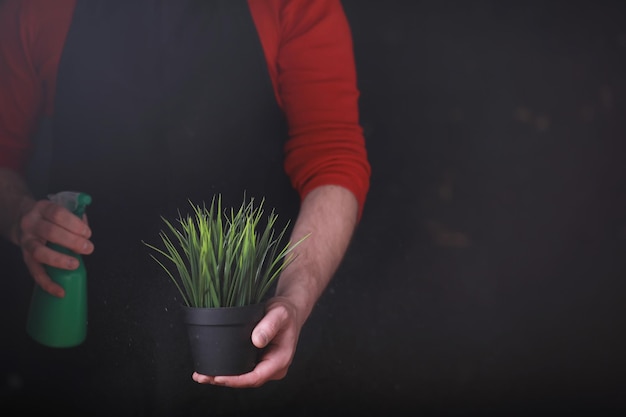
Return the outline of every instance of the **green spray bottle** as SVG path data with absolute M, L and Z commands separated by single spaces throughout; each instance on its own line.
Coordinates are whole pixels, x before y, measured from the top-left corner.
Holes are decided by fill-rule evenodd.
M 26 331 L 34 340 L 48 347 L 62 348 L 73 347 L 81 344 L 86 339 L 87 325 L 87 273 L 82 257 L 66 248 L 49 242 L 48 246 L 55 250 L 75 257 L 79 262 L 79 267 L 73 271 L 46 266 L 46 270 L 51 279 L 65 289 L 65 296 L 61 298 L 56 297 L 44 291 L 37 283 L 33 291 L 27 319 Z M 84 193 L 69 191 L 65 191 L 48 196 L 51 201 L 63 206 L 82 219 L 86 206 L 91 203 L 91 197 Z

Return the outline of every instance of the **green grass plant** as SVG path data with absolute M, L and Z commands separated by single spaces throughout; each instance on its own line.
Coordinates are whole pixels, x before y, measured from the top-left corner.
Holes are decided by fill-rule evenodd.
M 263 223 L 264 198 L 256 205 L 254 198 L 244 199 L 237 211 L 233 208 L 222 209 L 222 198 L 219 194 L 213 197 L 209 207 L 188 201 L 193 209 L 186 215 L 179 214 L 175 222 L 162 217 L 166 227 L 158 233 L 165 248 L 142 242 L 155 252 L 149 255 L 163 268 L 178 290 L 186 306 L 208 308 L 242 306 L 261 302 L 281 273 L 295 258 L 294 250 L 308 235 L 294 243 L 282 244 L 289 222 L 276 233 L 278 216 L 273 208 Z

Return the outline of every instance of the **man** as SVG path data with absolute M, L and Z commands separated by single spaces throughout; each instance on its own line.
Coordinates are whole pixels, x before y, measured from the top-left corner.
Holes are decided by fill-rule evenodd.
M 263 318 L 252 334 L 253 343 L 265 352 L 254 371 L 240 376 L 192 375 L 195 382 L 239 388 L 256 387 L 285 377 L 295 353 L 300 331 L 342 259 L 361 215 L 369 185 L 370 168 L 358 119 L 358 96 L 350 31 L 339 0 L 210 1 L 206 0 L 56 0 L 4 0 L 0 5 L 0 233 L 20 249 L 27 268 L 37 285 L 57 297 L 64 291 L 45 274 L 44 264 L 73 270 L 76 260 L 45 246 L 50 241 L 84 255 L 89 278 L 89 337 L 79 351 L 82 366 L 93 367 L 100 384 L 109 377 L 140 381 L 140 375 L 153 375 L 154 385 L 165 384 L 158 368 L 159 352 L 183 353 L 168 338 L 170 313 L 154 313 L 172 294 L 150 268 L 142 241 L 155 237 L 160 229 L 160 215 L 169 216 L 188 201 L 207 201 L 218 192 L 234 205 L 243 194 L 264 198 L 283 218 L 296 217 L 290 234 L 293 240 L 311 234 L 299 248 L 297 260 L 282 274 Z M 84 191 L 94 198 L 82 221 L 44 198 L 46 194 L 66 190 Z M 147 352 L 156 356 L 150 360 L 135 359 Z M 122 398 L 112 391 L 107 398 Z

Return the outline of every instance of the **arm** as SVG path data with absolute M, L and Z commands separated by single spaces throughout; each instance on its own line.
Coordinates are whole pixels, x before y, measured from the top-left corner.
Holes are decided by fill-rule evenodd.
M 357 223 L 358 205 L 356 198 L 349 190 L 338 186 L 328 185 L 313 189 L 302 202 L 300 213 L 294 226 L 291 240 L 295 242 L 310 232 L 309 238 L 303 241 L 297 248 L 297 258 L 281 276 L 277 286 L 276 296 L 287 299 L 294 305 L 297 315 L 296 321 L 301 327 L 312 311 L 316 302 L 327 286 L 338 267 L 348 247 Z
M 0 168 L 0 236 L 8 240 L 15 245 L 19 245 L 20 237 L 19 229 L 18 225 L 23 213 L 28 211 L 30 207 L 34 206 L 35 201 L 24 179 L 16 172 L 12 170 L 4 168 Z
M 43 264 L 74 270 L 79 265 L 73 258 L 50 249 L 45 245 L 49 240 L 83 254 L 91 253 L 93 246 L 88 240 L 91 233 L 87 225 L 67 210 L 46 200 L 35 201 L 23 176 L 32 145 L 30 140 L 42 114 L 50 114 L 58 61 L 71 14 L 70 0 L 65 0 L 62 8 L 59 2 L 26 2 L 14 0 L 0 1 L 0 236 L 20 247 L 27 267 L 34 279 L 43 289 L 56 296 L 63 296 L 63 289 L 52 281 L 45 272 Z
M 200 383 L 208 383 L 239 388 L 260 386 L 270 380 L 277 380 L 285 377 L 294 356 L 300 332 L 316 303 L 336 271 L 348 247 L 357 223 L 358 203 L 353 193 L 343 187 L 328 185 L 313 189 L 303 200 L 300 212 L 293 229 L 291 241 L 297 241 L 308 233 L 311 235 L 296 248 L 297 257 L 291 265 L 284 271 L 279 280 L 275 297 L 269 300 L 266 310 L 266 315 L 253 331 L 252 340 L 257 347 L 266 349 L 263 358 L 252 372 L 239 376 L 208 376 L 194 373 L 193 379 Z
M 75 258 L 50 249 L 45 243 L 54 242 L 71 249 L 77 253 L 88 254 L 94 250 L 93 245 L 89 240 L 91 232 L 85 221 L 79 219 L 68 210 L 47 200 L 36 201 L 32 196 L 23 178 L 14 171 L 0 168 L 0 232 L 2 236 L 21 248 L 26 266 L 36 283 L 49 293 L 58 297 L 64 297 L 64 289 L 49 278 L 43 265 L 48 265 L 71 270 L 78 268 L 79 264 Z
M 367 158 L 361 127 L 358 122 L 357 89 L 350 31 L 340 3 L 335 0 L 320 0 L 305 2 L 286 0 L 255 2 L 257 7 L 276 7 L 276 21 L 281 21 L 279 49 L 276 61 L 279 98 L 288 120 L 290 137 L 286 145 L 285 169 L 302 200 L 299 213 L 292 232 L 291 241 L 295 242 L 310 233 L 309 237 L 296 247 L 297 258 L 282 274 L 278 282 L 275 296 L 268 301 L 265 316 L 253 331 L 252 340 L 257 347 L 264 348 L 261 360 L 252 372 L 238 376 L 208 376 L 194 373 L 193 379 L 200 383 L 208 383 L 239 388 L 260 386 L 268 381 L 285 378 L 294 356 L 301 330 L 319 298 L 327 286 L 344 256 L 361 215 L 369 183 L 370 168 Z

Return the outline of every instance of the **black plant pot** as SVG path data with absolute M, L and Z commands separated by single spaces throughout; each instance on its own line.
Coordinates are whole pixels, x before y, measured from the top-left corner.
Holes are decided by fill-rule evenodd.
M 254 328 L 264 315 L 264 304 L 260 303 L 241 307 L 198 308 L 182 306 L 183 320 L 187 328 L 194 369 L 198 373 L 212 376 L 225 375 L 240 375 L 251 371 L 257 365 L 259 349 L 254 346 L 251 340 L 251 335 Z

